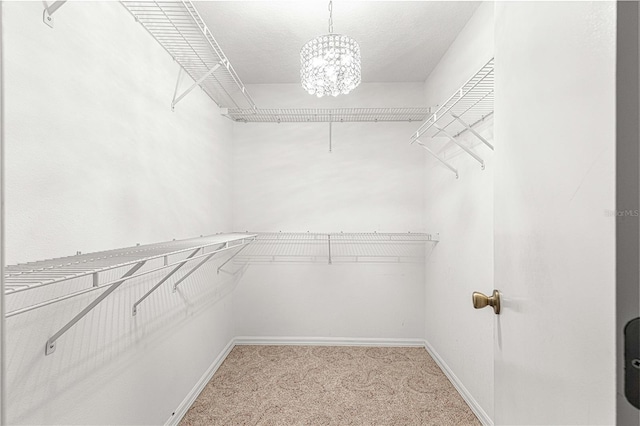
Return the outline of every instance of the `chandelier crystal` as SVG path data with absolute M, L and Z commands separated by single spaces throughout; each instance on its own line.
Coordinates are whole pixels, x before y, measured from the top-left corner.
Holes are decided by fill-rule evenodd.
M 361 83 L 361 60 L 359 44 L 349 36 L 333 33 L 332 12 L 332 2 L 329 1 L 329 34 L 319 36 L 308 42 L 302 47 L 300 55 L 301 65 L 301 79 L 303 88 L 310 94 L 314 94 L 319 97 L 331 95 L 335 96 L 348 93 Z

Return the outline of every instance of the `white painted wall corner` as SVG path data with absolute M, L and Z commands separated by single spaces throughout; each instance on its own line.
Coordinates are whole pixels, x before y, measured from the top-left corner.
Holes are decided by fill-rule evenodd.
M 482 424 L 486 426 L 492 426 L 494 425 L 493 421 L 454 373 L 430 344 L 426 341 L 424 341 L 424 346 L 425 348 L 456 389 Z

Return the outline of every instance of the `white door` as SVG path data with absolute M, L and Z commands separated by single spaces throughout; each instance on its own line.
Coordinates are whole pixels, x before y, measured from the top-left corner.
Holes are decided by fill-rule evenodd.
M 495 101 L 495 214 L 495 287 L 502 292 L 502 314 L 495 316 L 495 423 L 502 425 L 529 424 L 613 424 L 615 419 L 615 218 L 612 213 L 615 203 L 615 2 L 497 2 L 495 21 L 496 94 Z

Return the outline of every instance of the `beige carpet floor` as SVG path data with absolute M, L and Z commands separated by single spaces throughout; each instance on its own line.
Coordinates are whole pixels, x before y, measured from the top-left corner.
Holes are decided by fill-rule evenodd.
M 481 424 L 424 348 L 293 346 L 236 346 L 229 355 L 182 420 L 181 426 L 204 425 L 336 425 L 477 425 Z

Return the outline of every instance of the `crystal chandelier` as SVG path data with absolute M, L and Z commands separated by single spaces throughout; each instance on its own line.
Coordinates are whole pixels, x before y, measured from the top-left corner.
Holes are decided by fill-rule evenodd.
M 341 94 L 347 94 L 361 83 L 361 60 L 359 44 L 352 38 L 344 35 L 333 34 L 332 1 L 329 1 L 329 33 L 315 38 L 307 43 L 302 47 L 300 55 L 301 65 L 301 79 L 303 88 L 310 94 L 314 94 L 319 97 L 327 95 L 337 96 Z

